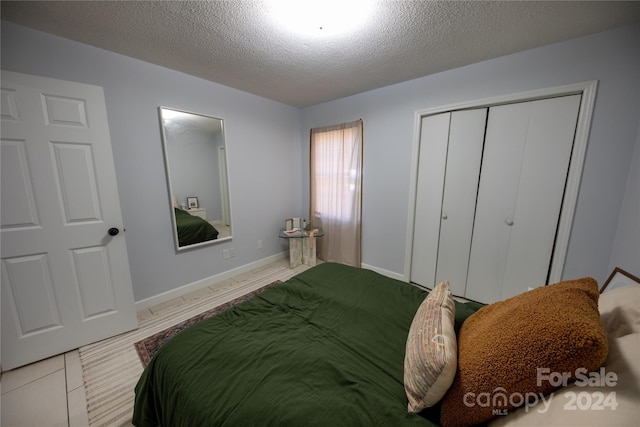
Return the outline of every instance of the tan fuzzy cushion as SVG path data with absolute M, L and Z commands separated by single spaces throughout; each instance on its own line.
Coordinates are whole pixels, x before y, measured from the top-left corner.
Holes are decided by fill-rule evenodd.
M 447 391 L 453 381 L 456 372 L 457 360 L 457 346 L 454 328 L 455 314 L 455 305 L 449 287 L 449 283 L 445 281 L 438 284 L 428 295 L 418 309 L 411 324 L 407 339 L 404 366 L 404 381 L 406 393 L 408 400 L 408 412 L 416 413 L 437 403 Z
M 500 414 L 505 414 L 521 402 L 523 397 L 530 393 L 546 395 L 559 388 L 543 378 L 538 386 L 538 368 L 547 369 L 549 373 L 567 373 L 569 382 L 575 379 L 576 368 L 585 368 L 589 371 L 597 370 L 605 361 L 608 351 L 608 343 L 598 310 L 598 284 L 593 278 L 583 278 L 537 288 L 512 298 L 483 307 L 467 319 L 460 330 L 458 340 L 458 370 L 453 384 L 441 402 L 441 424 L 446 427 L 453 426 L 466 426 L 485 422 Z
M 638 381 L 640 377 L 640 361 L 638 357 L 640 353 L 640 286 L 629 285 L 615 288 L 601 295 L 599 301 L 600 316 L 609 340 L 609 353 L 603 367 L 594 378 L 600 380 L 586 386 L 577 383 L 571 384 L 555 392 L 553 398 L 530 408 L 521 408 L 505 417 L 498 417 L 491 421 L 490 427 L 508 427 L 549 426 L 578 427 L 627 426 L 637 425 L 640 418 L 640 395 Z

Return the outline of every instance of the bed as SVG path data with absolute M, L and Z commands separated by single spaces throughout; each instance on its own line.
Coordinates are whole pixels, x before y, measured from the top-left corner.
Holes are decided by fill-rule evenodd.
M 367 270 L 331 263 L 322 263 L 215 316 L 197 323 L 169 340 L 150 361 L 136 385 L 133 424 L 139 427 L 158 426 L 403 426 L 476 425 L 477 411 L 469 415 L 464 410 L 482 410 L 481 422 L 509 422 L 524 419 L 523 425 L 555 425 L 528 407 L 524 417 L 506 414 L 523 410 L 518 408 L 492 409 L 491 416 L 486 417 L 486 408 L 461 408 L 456 393 L 464 391 L 465 379 L 459 376 L 469 368 L 469 355 L 474 349 L 463 343 L 476 337 L 479 325 L 493 327 L 491 321 L 505 322 L 495 314 L 505 310 L 513 316 L 514 303 L 495 307 L 474 303 L 453 302 L 455 314 L 451 321 L 455 334 L 459 334 L 458 365 L 454 367 L 455 380 L 442 400 L 418 411 L 408 411 L 406 377 L 408 347 L 419 313 L 438 291 L 428 293 L 420 288 Z M 581 300 L 592 307 L 591 282 L 572 283 L 546 287 L 558 292 L 548 295 L 543 292 L 528 292 L 539 299 L 549 295 L 551 300 L 563 300 L 563 292 L 568 294 L 568 301 Z M 594 337 L 576 353 L 583 355 L 587 346 L 598 355 L 588 367 L 600 366 L 607 354 L 606 338 L 602 341 L 598 324 L 602 327 L 596 304 L 596 322 L 592 312 L 585 315 L 594 327 Z M 626 406 L 626 416 L 638 416 L 638 399 L 631 385 L 630 405 Z M 505 351 L 501 343 L 486 343 L 482 351 L 499 362 L 493 351 Z M 579 330 L 585 329 L 583 308 L 578 306 Z M 630 321 L 640 337 L 639 314 Z M 622 300 L 640 306 L 637 300 L 623 295 Z M 491 369 L 482 367 L 483 375 L 495 376 Z M 551 364 L 551 369 L 564 368 L 564 364 Z M 574 340 L 574 330 L 565 335 Z M 557 307 L 551 306 L 549 311 L 557 313 Z M 575 363 L 585 365 L 584 358 Z
M 194 244 L 217 239 L 219 232 L 215 227 L 205 220 L 197 216 L 192 215 L 185 211 L 174 207 L 174 211 L 176 223 L 179 245 L 180 247 Z
M 323 263 L 261 293 L 253 298 L 184 331 L 167 342 L 146 368 L 136 388 L 134 422 L 136 426 L 176 426 L 341 425 L 435 425 L 425 417 L 407 413 L 405 391 L 403 385 L 403 363 L 407 330 L 418 307 L 425 298 L 426 292 L 406 283 L 387 278 L 374 272 L 332 263 Z M 460 304 L 456 313 L 458 324 L 482 305 L 476 304 Z M 437 422 L 435 410 L 432 419 Z

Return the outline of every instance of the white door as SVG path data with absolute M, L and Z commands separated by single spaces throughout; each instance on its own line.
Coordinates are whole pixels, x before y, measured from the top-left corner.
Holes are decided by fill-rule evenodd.
M 1 114 L 1 230 L 2 330 L 1 357 L 2 369 L 7 370 L 55 355 L 136 328 L 137 323 L 103 91 L 100 87 L 2 71 Z
M 421 125 L 411 270 L 411 281 L 430 288 L 442 280 L 449 280 L 454 294 L 485 303 L 489 303 L 525 292 L 529 287 L 545 285 L 551 264 L 580 106 L 581 94 L 494 106 L 487 109 L 474 109 L 449 112 L 423 117 Z
M 494 107 L 490 109 L 486 135 L 469 266 L 466 298 L 487 303 L 507 298 L 525 292 L 529 288 L 546 284 L 552 257 L 576 128 L 581 95 L 567 96 Z
M 453 295 L 465 295 L 467 283 L 467 269 L 470 252 L 477 194 L 483 148 L 487 108 L 452 112 L 450 126 L 443 197 L 435 284 L 448 279 Z
M 487 112 L 486 108 L 450 112 L 424 117 L 421 124 L 421 138 L 419 158 L 414 239 L 412 252 L 411 281 L 430 288 L 441 281 L 448 280 L 454 295 L 465 295 L 467 270 L 483 146 Z
M 440 224 L 449 132 L 452 112 L 422 117 L 418 163 L 414 231 L 411 268 L 411 281 L 427 288 L 432 288 L 436 285 L 435 280 L 440 229 Z

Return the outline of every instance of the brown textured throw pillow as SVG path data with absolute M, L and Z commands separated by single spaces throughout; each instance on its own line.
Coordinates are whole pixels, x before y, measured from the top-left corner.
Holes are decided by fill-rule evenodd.
M 457 360 L 457 347 L 454 327 L 455 317 L 455 307 L 448 281 L 440 283 L 429 293 L 416 312 L 407 337 L 404 365 L 404 379 L 405 389 L 408 400 L 408 412 L 416 413 L 437 403 L 444 395 L 453 381 L 456 372 Z
M 483 307 L 465 321 L 459 333 L 458 342 L 458 371 L 451 387 L 441 402 L 441 424 L 446 427 L 471 425 L 485 422 L 499 415 L 505 415 L 511 409 L 547 395 L 561 386 L 563 374 L 569 384 L 575 379 L 576 369 L 583 368 L 589 372 L 597 370 L 605 361 L 608 351 L 608 343 L 598 310 L 598 283 L 592 278 L 576 279 L 537 288 L 512 298 Z

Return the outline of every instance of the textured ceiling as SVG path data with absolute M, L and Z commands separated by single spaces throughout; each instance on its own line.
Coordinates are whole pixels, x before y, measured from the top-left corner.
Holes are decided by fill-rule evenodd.
M 0 8 L 2 19 L 139 59 L 298 107 L 308 106 L 519 51 L 557 42 L 640 21 L 640 1 L 619 2 L 615 1 L 533 1 L 379 1 L 365 24 L 355 31 L 334 37 L 321 32 L 312 36 L 293 35 L 269 18 L 266 1 L 70 1 L 2 2 Z

